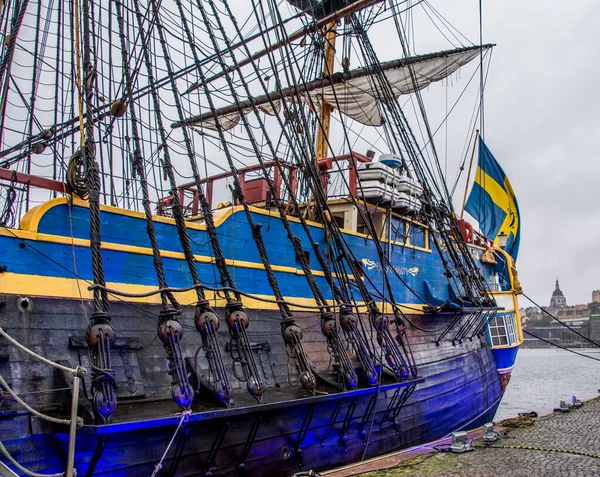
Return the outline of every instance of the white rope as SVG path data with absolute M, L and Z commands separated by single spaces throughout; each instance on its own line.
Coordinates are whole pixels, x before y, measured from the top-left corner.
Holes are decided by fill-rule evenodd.
M 54 418 L 50 416 L 43 414 L 33 408 L 26 403 L 10 388 L 4 379 L 0 374 L 0 383 L 4 389 L 8 392 L 13 399 L 20 404 L 31 413 L 36 416 L 47 421 L 57 424 L 66 425 L 70 425 L 72 420 L 68 419 L 62 419 Z M 78 416 L 77 421 L 78 428 L 83 425 L 83 419 Z
M 33 472 L 27 469 L 21 465 L 13 458 L 0 440 L 0 450 L 9 461 L 18 469 L 23 473 L 31 477 L 64 477 L 66 473 L 48 474 L 41 474 Z
M 168 445 L 159 462 L 155 465 L 155 469 L 151 475 L 151 477 L 155 477 L 162 468 L 163 462 L 174 441 L 177 434 L 183 423 L 188 421 L 191 411 L 186 409 L 182 414 L 178 425 Z
M 75 369 L 70 368 L 59 364 L 45 358 L 39 355 L 26 347 L 17 341 L 9 335 L 0 327 L 0 335 L 7 339 L 7 340 L 20 349 L 28 354 L 45 363 L 56 368 L 64 371 L 68 373 L 82 377 L 86 374 L 86 369 L 80 366 Z

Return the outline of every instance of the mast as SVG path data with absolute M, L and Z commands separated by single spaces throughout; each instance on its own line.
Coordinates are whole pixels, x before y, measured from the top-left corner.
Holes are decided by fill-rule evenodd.
M 461 210 L 460 219 L 463 219 L 464 212 L 467 200 L 467 195 L 470 178 L 473 162 L 477 141 L 479 137 L 479 131 L 477 128 L 475 135 L 468 171 L 465 187 L 464 196 Z
M 316 145 L 316 160 L 318 161 L 328 156 L 328 140 L 330 125 L 331 114 L 333 110 L 333 106 L 324 99 L 322 99 L 321 109 L 319 117 L 319 122 L 320 126 L 318 130 Z M 323 71 L 323 77 L 326 78 L 332 75 L 334 70 L 335 50 L 335 45 L 337 34 L 337 20 L 326 25 L 325 38 L 326 41 L 324 53 L 325 59 Z
M 293 33 L 266 48 L 261 50 L 238 62 L 240 67 L 247 65 L 290 43 L 318 30 L 324 26 L 329 25 L 333 22 L 337 22 L 338 19 L 352 14 L 381 1 L 382 0 L 357 0 L 357 1 L 340 9 Z M 229 67 L 220 72 L 215 74 L 210 77 L 205 79 L 205 83 L 210 83 L 232 72 L 235 68 Z M 183 94 L 191 93 L 202 86 L 199 82 L 195 82 Z

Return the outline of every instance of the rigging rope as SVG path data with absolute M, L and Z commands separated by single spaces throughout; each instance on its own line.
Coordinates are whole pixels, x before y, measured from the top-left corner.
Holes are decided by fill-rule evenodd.
M 403 112 L 391 88 L 389 80 L 381 70 L 376 54 L 364 30 L 355 17 L 353 23 L 361 41 L 361 45 L 365 55 L 371 58 L 371 64 L 384 97 L 388 112 L 392 115 L 393 121 L 388 122 L 397 126 L 414 168 L 424 186 L 424 199 L 428 205 L 427 212 L 436 225 L 440 236 L 451 259 L 463 290 L 467 295 L 470 302 L 479 304 L 488 302 L 492 305 L 493 300 L 486 282 L 483 278 L 465 244 L 460 238 L 451 202 L 441 203 L 437 206 L 425 177 L 415 148 L 416 140 L 407 122 Z M 449 281 L 454 275 L 446 260 L 434 233 L 430 230 L 435 245 L 446 269 L 446 274 Z M 409 68 L 412 80 L 417 92 L 417 98 L 423 101 L 418 93 L 417 82 L 413 68 Z M 437 168 L 443 178 L 441 167 L 435 153 Z M 443 180 L 445 196 L 450 197 Z M 452 240 L 446 230 L 459 239 Z M 405 45 L 401 31 L 399 30 L 400 41 Z M 441 205 L 448 209 L 443 213 Z M 431 136 L 430 143 L 433 148 Z M 427 124 L 426 115 L 424 119 Z
M 371 323 L 378 331 L 378 339 L 388 347 L 392 352 L 385 355 L 389 358 L 394 354 L 396 359 L 392 360 L 387 359 L 400 380 L 404 372 L 398 369 L 397 363 L 404 361 L 396 345 L 396 341 L 385 340 L 383 337 L 387 332 L 388 319 L 379 312 L 373 303 L 368 291 L 364 286 L 360 280 L 357 280 L 357 286 L 363 298 L 368 305 Z M 336 224 L 331 220 L 327 220 L 323 213 L 322 215 L 322 221 L 329 229 L 333 236 L 336 247 L 340 256 L 344 257 L 347 262 L 350 269 L 356 278 L 360 275 L 356 260 L 349 248 L 347 243 Z M 326 211 L 331 218 L 331 213 L 328 209 L 327 201 L 327 197 L 321 185 L 320 174 L 315 167 L 316 162 L 313 157 L 309 162 L 304 162 L 305 174 L 308 170 L 309 177 L 312 181 L 312 197 L 318 197 L 319 207 L 320 211 Z M 349 320 L 345 320 L 356 336 L 355 341 L 364 347 L 366 344 L 361 336 L 358 336 L 354 325 L 361 322 L 355 318 Z M 344 276 L 347 272 L 336 264 L 338 276 Z M 294 79 L 293 84 L 296 86 L 295 91 L 298 96 L 298 102 L 301 104 L 300 94 L 297 86 L 299 83 Z M 367 225 L 371 217 L 365 217 L 359 206 L 358 210 Z M 362 356 L 366 357 L 373 354 L 367 349 L 362 351 Z M 372 239 L 377 242 L 378 238 L 376 233 L 371 232 Z M 345 283 L 347 289 L 350 289 L 350 282 L 347 277 Z M 369 369 L 371 365 L 367 363 L 363 363 L 364 369 Z M 294 58 L 294 52 L 288 50 L 291 58 Z M 353 256 L 352 260 L 348 258 L 348 252 Z M 348 141 L 347 133 L 344 128 L 346 140 Z M 272 9 L 277 11 L 277 7 L 272 5 Z M 312 103 L 310 96 L 307 99 Z M 329 142 L 328 138 L 325 136 L 326 141 Z M 285 31 L 281 33 L 285 36 Z M 323 127 L 323 125 L 319 123 L 319 126 Z M 314 104 L 311 108 L 315 109 Z
M 563 346 L 534 334 L 527 330 L 523 329 L 523 333 L 531 336 L 534 338 L 563 350 L 567 351 L 580 356 L 600 362 L 600 358 L 596 358 Z
M 597 342 L 584 335 L 573 328 L 566 323 L 557 318 L 557 317 L 549 312 L 543 307 L 538 304 L 531 298 L 527 294 L 523 293 L 522 295 L 529 300 L 532 304 L 536 306 L 546 314 L 563 326 L 572 332 L 595 346 L 600 347 L 600 343 Z
M 15 202 L 17 197 L 17 192 L 15 188 L 16 182 L 12 181 L 10 185 L 6 190 L 6 197 L 4 200 L 4 206 L 1 214 L 0 215 L 0 227 L 13 227 L 15 222 L 15 212 L 13 208 Z
M 155 477 L 161 471 L 163 467 L 163 463 L 177 435 L 180 429 L 189 419 L 191 412 L 190 410 L 187 410 L 182 413 L 177 427 L 173 435 L 159 462 L 155 466 L 153 473 L 152 472 L 151 477 Z
M 248 391 L 260 402 L 263 391 L 263 386 L 246 333 L 248 318 L 242 307 L 241 301 L 237 300 L 229 300 L 226 308 L 227 322 L 231 333 L 235 336 L 238 352 L 242 354 L 241 360 L 246 374 Z M 204 197 L 188 131 L 184 127 L 183 132 L 185 147 L 193 172 L 206 223 L 212 226 L 207 228 L 215 256 L 219 256 L 217 267 L 220 272 L 224 283 L 234 284 L 226 268 L 225 261 L 221 254 L 209 205 Z M 184 250 L 189 257 L 188 263 L 193 276 L 195 285 L 199 285 L 200 281 L 195 267 L 193 254 L 189 242 L 178 196 L 178 191 L 173 174 L 167 142 L 163 140 L 165 161 L 168 165 L 168 172 L 172 190 L 173 205 L 177 204 L 177 210 L 172 209 L 177 213 L 181 228 L 181 238 L 185 239 Z M 155 20 L 159 40 L 166 62 L 167 71 L 169 75 L 171 88 L 175 102 L 175 107 L 180 120 L 183 119 L 183 111 L 177 86 L 173 76 L 173 72 L 162 23 L 158 15 L 158 5 L 152 0 L 151 5 L 156 16 Z M 196 326 L 206 339 L 205 333 L 215 334 L 218 321 L 215 314 L 208 305 L 201 288 L 196 288 L 199 299 L 196 315 Z M 223 387 L 229 390 L 229 385 L 223 369 L 217 370 Z M 164 138 L 165 132 L 159 114 L 158 118 L 161 134 Z M 155 107 L 158 111 L 158 93 L 153 92 Z M 150 65 L 149 54 L 145 49 L 146 63 Z M 212 365 L 216 366 L 223 361 L 219 357 Z M 219 348 L 211 348 L 211 351 L 218 352 Z M 138 1 L 135 8 L 139 12 Z M 149 76 L 152 74 L 149 67 Z M 186 16 L 182 15 L 182 21 Z
M 296 324 L 290 309 L 284 299 L 270 262 L 261 230 L 261 224 L 255 224 L 251 214 L 235 167 L 232 161 L 231 155 L 224 139 L 222 129 L 218 127 L 224 151 L 230 167 L 234 184 L 233 191 L 234 200 L 240 200 L 254 240 L 267 275 L 267 279 L 276 299 L 279 303 L 280 312 L 282 316 L 281 326 L 284 339 L 291 349 L 300 373 L 300 379 L 304 387 L 311 392 L 315 391 L 316 381 L 307 357 L 302 345 L 302 331 Z M 207 13 L 203 4 L 196 2 L 208 30 L 214 50 L 219 51 Z M 264 169 L 260 151 L 245 117 L 242 120 L 250 139 L 254 152 Z M 229 42 L 213 2 L 209 0 L 218 28 L 227 44 Z M 224 75 L 234 100 L 239 105 L 239 98 L 229 73 Z M 226 68 L 226 64 L 222 55 L 218 53 L 218 60 L 224 71 Z M 273 195 L 277 195 L 271 179 L 267 178 L 267 182 Z M 284 210 L 280 207 L 280 218 L 286 227 L 286 220 Z M 231 55 L 234 66 L 234 71 L 239 71 L 239 66 L 233 54 Z M 248 93 L 247 85 L 240 73 L 240 81 Z M 286 228 L 291 239 L 292 234 L 288 224 Z M 298 249 L 298 243 L 293 240 L 294 248 Z M 204 93 L 210 98 L 207 88 Z M 255 110 L 260 120 L 260 114 Z M 214 118 L 217 125 L 218 119 Z M 303 250 L 301 253 L 304 259 Z
M 348 303 L 351 291 L 350 282 L 346 269 L 342 266 L 341 262 L 333 258 L 338 256 L 347 258 L 347 254 L 341 243 L 339 235 L 340 231 L 327 204 L 327 197 L 322 185 L 320 175 L 316 168 L 316 158 L 313 151 L 311 155 L 305 154 L 300 160 L 307 182 L 307 186 L 311 193 L 311 200 L 316 199 L 320 205 L 317 209 L 320 216 L 320 221 L 325 227 L 328 247 L 335 247 L 338 253 L 334 253 L 330 250 L 329 256 L 333 263 L 337 278 L 342 280 L 344 285 L 341 289 L 343 303 Z M 377 372 L 373 363 L 374 353 L 368 345 L 361 318 L 352 314 L 349 307 L 341 307 L 339 321 L 348 339 L 353 345 L 370 383 L 374 385 L 377 381 Z M 306 117 L 304 108 L 296 106 L 302 104 L 299 85 L 306 81 L 297 79 L 293 67 L 283 69 L 289 82 L 293 87 L 293 92 L 297 99 L 292 102 L 292 107 L 296 109 L 290 114 L 288 109 L 288 117 L 301 119 L 298 132 L 305 135 L 306 142 L 302 150 L 308 151 L 312 150 L 310 143 L 315 137 L 308 134 L 308 128 L 310 124 Z M 285 39 L 287 33 L 281 27 L 278 36 L 278 41 L 283 44 L 289 59 L 298 62 L 294 50 L 290 49 Z M 262 3 L 253 2 L 255 14 L 260 25 L 258 14 L 259 9 L 265 17 Z M 271 3 L 270 7 L 280 22 L 281 18 L 277 6 Z M 360 275 L 355 264 L 347 261 L 356 278 Z M 371 309 L 370 300 L 366 298 L 367 308 Z M 321 60 L 323 55 L 322 51 L 318 50 Z M 323 331 L 327 330 L 327 326 L 323 326 Z M 331 235 L 334 239 L 332 243 L 330 239 Z M 323 127 L 318 119 L 318 125 Z
M 102 261 L 100 207 L 99 198 L 100 178 L 95 157 L 94 122 L 91 115 L 96 87 L 96 72 L 92 58 L 92 47 L 93 39 L 90 30 L 90 0 L 83 0 L 82 20 L 83 24 L 83 58 L 84 78 L 82 89 L 88 119 L 85 125 L 85 132 L 82 136 L 81 149 L 88 185 L 90 228 L 90 245 L 92 257 L 92 271 L 94 283 L 105 287 L 104 269 Z M 111 369 L 110 352 L 115 343 L 116 335 L 111 323 L 110 306 L 107 293 L 100 288 L 93 291 L 94 312 L 90 318 L 86 335 L 92 379 L 93 402 L 95 412 L 105 423 L 109 421 L 116 408 L 117 400 L 115 389 L 114 371 Z M 76 20 L 78 19 L 78 2 L 75 2 Z M 80 37 L 76 34 L 76 43 Z M 81 115 L 80 122 L 84 121 Z M 78 32 L 78 20 L 76 26 Z
M 140 179 L 147 234 L 151 243 L 154 265 L 160 289 L 161 300 L 163 308 L 159 314 L 158 327 L 158 335 L 162 342 L 167 355 L 172 384 L 172 394 L 176 403 L 185 409 L 189 407 L 193 399 L 193 391 L 189 383 L 186 371 L 186 366 L 183 356 L 180 342 L 183 332 L 181 325 L 178 320 L 180 307 L 173 294 L 169 292 L 152 216 L 145 170 L 142 158 L 137 116 L 133 103 L 130 103 L 130 110 L 133 141 L 133 169 Z M 132 79 L 127 56 L 126 40 L 120 4 L 117 8 L 123 67 L 125 73 L 127 94 L 131 93 L 132 87 Z
M 330 311 L 330 307 L 317 284 L 303 249 L 299 238 L 293 234 L 287 216 L 287 207 L 284 207 L 280 198 L 281 191 L 275 187 L 268 172 L 265 168 L 261 155 L 258 151 L 247 121 L 243 119 L 247 131 L 252 141 L 256 155 L 263 168 L 264 177 L 277 207 L 281 220 L 294 249 L 297 260 L 300 264 L 310 289 L 318 305 L 322 306 L 321 321 L 321 328 L 328 341 L 328 349 L 334 360 L 339 373 L 338 380 L 345 389 L 345 382 L 353 389 L 356 385 L 358 379 L 339 336 L 336 323 Z M 313 239 L 312 234 L 303 214 L 298 214 L 301 225 L 324 273 L 327 282 L 330 286 L 335 300 L 339 303 L 343 303 L 341 293 L 319 248 L 317 242 Z M 301 208 L 295 196 L 296 191 L 290 183 L 280 162 L 275 159 L 275 166 L 289 196 L 289 201 L 296 212 Z M 254 111 L 272 156 L 277 157 L 276 148 L 271 141 L 261 117 L 255 106 Z M 279 115 L 275 115 L 281 128 L 281 137 L 285 137 L 290 145 L 292 143 L 289 133 Z M 227 1 L 222 0 L 228 14 L 231 18 L 237 33 L 241 37 L 241 32 Z M 268 89 L 256 65 L 253 61 L 252 65 L 264 92 L 268 94 Z M 268 98 L 270 106 L 274 111 L 278 108 L 269 96 Z M 243 84 L 248 97 L 252 97 L 246 84 Z M 244 44 L 244 51 L 250 57 L 250 49 Z M 295 147 L 289 151 L 298 159 Z M 272 56 L 268 55 L 271 66 L 273 66 Z M 226 39 L 225 31 L 220 24 L 222 33 Z M 236 62 L 237 71 L 241 74 L 241 70 Z M 281 90 L 281 83 L 277 80 L 277 86 Z M 211 3 L 217 19 L 214 3 Z M 282 330 L 285 338 L 286 331 Z

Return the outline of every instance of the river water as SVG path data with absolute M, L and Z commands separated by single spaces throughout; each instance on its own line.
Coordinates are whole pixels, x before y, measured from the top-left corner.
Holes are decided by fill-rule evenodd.
M 561 399 L 570 400 L 572 395 L 582 399 L 588 399 L 599 396 L 600 384 L 600 361 L 596 361 L 559 349 L 520 349 L 518 354 L 515 366 L 513 370 L 510 382 L 495 417 L 496 421 L 507 418 L 517 416 L 519 412 L 526 412 L 534 410 L 540 413 L 547 413 L 559 405 Z M 600 359 L 600 349 L 576 349 L 575 351 Z

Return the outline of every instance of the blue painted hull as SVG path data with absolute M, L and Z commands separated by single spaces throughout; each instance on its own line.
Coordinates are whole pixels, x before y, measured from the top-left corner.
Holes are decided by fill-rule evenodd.
M 62 279 L 74 279 L 76 274 L 84 280 L 92 281 L 91 255 L 88 246 L 81 246 L 81 241 L 89 241 L 89 216 L 86 207 L 70 207 L 58 200 L 34 225 L 35 238 L 23 237 L 0 233 L 0 247 L 3 251 L 2 263 L 10 273 Z M 107 208 L 101 212 L 104 272 L 107 282 L 153 287 L 158 285 L 143 218 L 124 215 L 117 209 Z M 444 274 L 444 266 L 424 226 L 411 222 L 407 234 L 390 246 L 390 261 L 397 272 L 388 274 L 396 303 L 422 304 L 426 281 L 441 301 L 450 299 L 447 279 Z M 220 243 L 238 288 L 246 292 L 269 296 L 273 293 L 269 285 L 247 222 L 240 210 L 237 208 L 228 212 L 217 228 Z M 252 215 L 255 222 L 262 225 L 262 232 L 269 257 L 284 297 L 310 299 L 312 295 L 289 243 L 286 233 L 279 219 L 265 214 L 256 209 Z M 158 243 L 162 253 L 167 281 L 171 287 L 182 288 L 190 285 L 190 276 L 174 223 L 155 222 Z M 345 239 L 361 265 L 370 291 L 376 294 L 383 288 L 382 269 L 374 242 L 361 234 L 346 234 Z M 203 283 L 210 286 L 218 286 L 207 233 L 203 228 L 191 224 L 188 230 L 194 255 L 207 259 L 196 264 Z M 331 292 L 316 258 L 312 257 L 310 264 L 318 284 L 327 299 L 332 299 Z M 292 221 L 292 231 L 301 241 L 303 249 L 311 256 L 312 247 L 300 224 Z M 315 224 L 311 228 L 312 237 L 326 255 L 327 243 L 323 228 Z M 493 269 L 478 262 L 486 279 L 490 279 Z M 405 226 L 403 219 L 394 217 L 395 225 Z M 481 250 L 473 249 L 474 255 L 481 256 Z M 260 265 L 251 269 L 242 264 Z
M 156 338 L 156 318 L 161 308 L 157 297 L 134 299 L 112 297 L 111 313 L 118 340 L 112 354 L 119 403 L 111 425 L 94 425 L 89 401 L 90 381 L 83 382 L 80 410 L 87 423 L 78 433 L 75 462 L 79 475 L 149 476 L 165 451 L 167 475 L 236 475 L 243 469 L 253 475 L 290 475 L 302 468 L 322 469 L 437 439 L 457 430 L 476 427 L 492 419 L 503 393 L 494 356 L 482 334 L 467 333 L 461 340 L 454 338 L 465 323 L 471 323 L 471 314 L 447 315 L 425 311 L 425 292 L 442 301 L 451 298 L 442 260 L 424 226 L 406 221 L 405 237 L 390 245 L 390 260 L 397 274 L 390 274 L 395 301 L 405 309 L 409 322 L 406 337 L 414 353 L 419 379 L 400 382 L 385 375 L 380 388 L 361 383 L 356 391 L 339 392 L 326 382 L 332 367 L 318 312 L 305 307 L 293 313 L 303 332 L 304 348 L 317 376 L 323 381 L 313 398 L 297 384 L 297 370 L 291 365 L 280 331 L 281 316 L 272 302 L 272 293 L 243 215 L 232 210 L 218 218 L 218 235 L 237 287 L 252 298 L 245 303 L 250 321 L 249 339 L 265 385 L 264 404 L 253 402 L 237 374 L 233 352 L 222 355 L 233 389 L 235 407 L 225 409 L 205 394 L 208 365 L 199 334 L 194 329 L 194 306 L 184 306 L 180 319 L 185 331 L 182 349 L 189 371 L 199 381 L 190 419 L 168 447 L 177 427 L 179 409 L 170 399 L 171 385 L 162 344 Z M 89 366 L 85 333 L 92 310 L 86 281 L 91 281 L 88 212 L 82 204 L 70 207 L 58 199 L 42 212 L 24 219 L 21 230 L 0 232 L 1 265 L 8 267 L 0 276 L 0 300 L 7 303 L 0 311 L 3 330 L 49 359 L 71 366 Z M 105 277 L 109 286 L 132 294 L 156 289 L 157 281 L 143 217 L 106 207 L 101 214 Z M 19 461 L 34 471 L 49 473 L 65 471 L 68 437 L 64 428 L 49 425 L 10 408 L 1 410 L 0 438 Z M 20 395 L 36 395 L 36 405 L 55 414 L 67 413 L 69 380 L 43 368 L 13 350 L 6 361 L 0 361 L 0 372 Z M 253 210 L 255 221 L 262 224 L 267 250 L 283 295 L 292 303 L 311 306 L 315 303 L 279 220 L 265 211 Z M 164 219 L 155 222 L 169 286 L 187 288 L 192 281 L 172 222 Z M 382 268 L 373 243 L 364 236 L 348 233 L 345 237 L 363 267 L 365 282 L 378 301 L 377 289 L 382 289 Z M 211 287 L 219 285 L 205 229 L 198 224 L 188 225 L 201 282 Z M 314 257 L 310 264 L 324 296 L 331 300 L 331 291 Z M 314 223 L 310 230 L 323 251 L 328 249 L 323 229 Z M 298 222 L 291 225 L 307 253 L 313 250 Z M 219 331 L 219 348 L 229 351 L 232 344 L 225 325 Z M 218 316 L 224 316 L 222 296 L 208 296 Z M 182 292 L 177 295 L 182 305 L 194 305 L 196 296 Z M 478 261 L 484 277 L 491 277 L 494 269 Z M 376 356 L 379 351 L 372 329 L 367 334 Z M 20 296 L 28 296 L 31 304 L 24 310 L 20 304 Z M 481 250 L 473 247 L 473 253 L 480 258 Z M 443 339 L 436 339 L 450 326 Z

